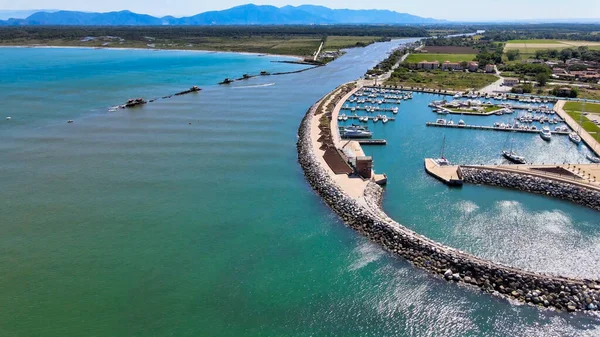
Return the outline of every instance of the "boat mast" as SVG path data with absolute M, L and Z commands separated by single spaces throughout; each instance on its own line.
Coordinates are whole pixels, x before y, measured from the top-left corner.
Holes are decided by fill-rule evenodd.
M 582 126 L 582 122 L 583 116 L 585 112 L 585 101 L 584 101 L 582 106 L 582 110 L 580 114 L 580 118 L 579 125 L 578 129 L 577 134 L 580 135 L 581 128 Z
M 441 151 L 440 156 L 440 158 L 444 159 L 444 152 L 445 146 L 446 136 L 444 135 Z

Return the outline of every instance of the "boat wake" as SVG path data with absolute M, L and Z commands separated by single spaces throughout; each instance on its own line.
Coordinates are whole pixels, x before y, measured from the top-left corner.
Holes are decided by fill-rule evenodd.
M 274 83 L 266 83 L 268 84 L 263 84 L 247 86 L 237 86 L 232 89 L 240 89 L 257 88 L 273 86 L 276 84 Z

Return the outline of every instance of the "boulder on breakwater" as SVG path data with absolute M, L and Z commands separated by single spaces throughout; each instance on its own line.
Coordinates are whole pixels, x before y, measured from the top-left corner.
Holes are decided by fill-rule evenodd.
M 578 185 L 556 180 L 536 176 L 524 173 L 510 172 L 474 167 L 460 167 L 463 175 L 464 182 L 475 184 L 482 184 L 516 189 L 527 192 L 545 195 L 569 201 L 600 211 L 600 191 Z
M 507 266 L 477 257 L 443 245 L 412 231 L 389 218 L 381 208 L 383 189 L 374 183 L 370 182 L 364 192 L 364 204 L 352 198 L 339 187 L 335 182 L 326 168 L 322 167 L 314 151 L 311 136 L 311 125 L 318 122 L 319 117 L 315 115 L 319 102 L 308 110 L 299 127 L 297 144 L 298 160 L 310 185 L 346 224 L 380 245 L 393 254 L 404 257 L 414 265 L 433 273 L 448 281 L 477 287 L 485 292 L 506 298 L 510 298 L 533 305 L 567 311 L 599 310 L 600 302 L 600 284 L 597 280 L 568 278 L 535 273 Z

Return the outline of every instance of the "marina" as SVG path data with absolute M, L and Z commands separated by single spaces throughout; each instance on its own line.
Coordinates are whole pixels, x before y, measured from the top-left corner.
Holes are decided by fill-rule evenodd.
M 340 106 L 356 88 L 349 84 L 338 88 L 322 103 L 316 103 L 306 114 L 299 129 L 298 156 L 306 177 L 313 187 L 336 213 L 349 225 L 379 244 L 411 261 L 414 265 L 440 275 L 446 280 L 478 286 L 484 291 L 503 297 L 537 305 L 541 302 L 523 294 L 539 290 L 551 295 L 552 302 L 546 299 L 543 306 L 561 309 L 565 307 L 558 301 L 553 300 L 565 286 L 583 290 L 578 297 L 595 296 L 600 289 L 600 285 L 596 280 L 571 278 L 541 274 L 492 262 L 452 248 L 413 232 L 390 218 L 381 208 L 382 189 L 374 181 L 372 156 L 368 156 L 356 141 L 337 141 L 336 133 L 359 131 L 372 133 L 361 126 L 338 127 L 337 123 Z M 534 193 L 547 190 L 547 195 L 571 201 L 600 211 L 600 188 L 587 188 L 597 178 L 588 173 L 588 181 L 561 181 L 554 186 L 545 178 L 523 178 L 522 174 L 509 166 L 509 173 L 488 174 L 496 169 L 495 165 L 491 168 L 451 165 L 445 154 L 446 140 L 444 135 L 439 158 L 425 158 L 425 171 L 448 185 L 461 186 L 464 182 L 509 187 Z M 541 174 L 545 177 L 559 170 L 559 174 L 574 173 L 558 166 L 551 168 L 532 166 L 525 176 Z M 568 311 L 587 310 L 598 310 L 597 304 L 578 300 L 567 305 Z M 498 276 L 493 284 L 484 281 L 493 275 Z M 348 164 L 348 169 L 340 170 L 342 163 Z M 514 282 L 515 279 L 528 280 L 523 283 Z M 562 285 L 560 289 L 555 288 L 554 283 Z M 323 137 L 330 131 L 332 137 Z M 578 184 L 585 188 L 574 189 Z M 389 178 L 384 174 L 385 184 Z M 572 179 L 583 179 L 580 175 Z M 322 135 L 317 139 L 320 129 Z

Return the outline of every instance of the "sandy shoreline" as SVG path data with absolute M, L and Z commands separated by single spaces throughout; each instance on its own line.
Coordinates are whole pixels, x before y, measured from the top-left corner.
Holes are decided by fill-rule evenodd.
M 74 46 L 63 46 L 41 45 L 0 45 L 0 48 L 34 48 L 57 49 L 83 49 L 106 50 L 128 50 L 147 51 L 186 52 L 209 53 L 229 54 L 233 54 L 262 57 L 277 57 L 288 58 L 302 61 L 305 57 L 294 55 L 287 55 L 267 53 L 243 52 L 221 51 L 194 49 L 174 49 L 152 48 L 119 47 L 114 47 L 106 46 L 102 47 Z

